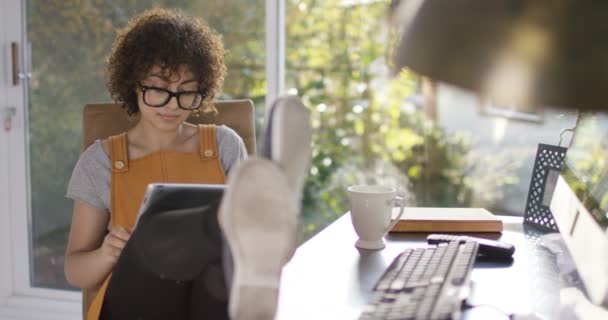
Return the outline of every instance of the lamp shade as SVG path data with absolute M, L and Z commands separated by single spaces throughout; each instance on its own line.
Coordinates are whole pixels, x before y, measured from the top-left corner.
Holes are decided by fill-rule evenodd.
M 573 107 L 584 110 L 599 109 L 608 109 L 608 1 L 596 0 L 554 0 L 546 1 L 510 0 L 401 0 L 392 13 L 401 30 L 400 39 L 396 47 L 393 64 L 394 71 L 406 67 L 422 75 L 467 89 L 475 91 L 500 103 L 537 106 Z

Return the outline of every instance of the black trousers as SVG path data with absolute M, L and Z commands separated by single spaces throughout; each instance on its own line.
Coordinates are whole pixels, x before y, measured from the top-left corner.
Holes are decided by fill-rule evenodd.
M 106 292 L 100 318 L 106 320 L 139 319 L 143 320 L 166 319 L 228 319 L 226 279 L 222 259 L 222 238 L 217 219 L 218 202 L 207 206 L 182 210 L 169 210 L 162 208 L 140 219 L 116 264 Z

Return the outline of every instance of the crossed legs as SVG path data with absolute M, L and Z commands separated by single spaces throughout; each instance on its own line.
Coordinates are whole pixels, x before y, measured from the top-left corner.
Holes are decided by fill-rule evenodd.
M 160 212 L 150 216 L 140 223 L 127 243 L 117 263 L 107 289 L 100 319 L 147 319 L 228 319 L 227 310 L 227 291 L 225 285 L 221 254 L 221 242 L 217 220 L 217 204 L 202 208 Z M 172 228 L 180 228 L 185 232 L 175 233 Z M 183 228 L 184 224 L 195 226 L 194 228 Z

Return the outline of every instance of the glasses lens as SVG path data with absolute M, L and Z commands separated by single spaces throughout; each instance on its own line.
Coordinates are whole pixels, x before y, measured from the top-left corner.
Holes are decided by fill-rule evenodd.
M 170 97 L 170 93 L 166 91 L 153 88 L 149 88 L 144 91 L 144 96 L 143 94 L 144 101 L 147 105 L 155 107 L 161 107 L 165 105 Z
M 189 109 L 197 109 L 202 101 L 202 94 L 197 92 L 184 92 L 179 94 L 179 104 L 182 108 Z

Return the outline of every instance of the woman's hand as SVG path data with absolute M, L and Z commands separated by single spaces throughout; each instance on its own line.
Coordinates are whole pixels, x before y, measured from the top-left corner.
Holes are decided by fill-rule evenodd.
M 112 271 L 130 235 L 130 231 L 119 227 L 109 229 L 110 215 L 105 209 L 97 208 L 79 200 L 75 200 L 72 221 L 66 250 L 65 273 L 67 281 L 73 286 L 81 288 L 93 288 L 98 286 Z
M 104 238 L 102 245 L 100 249 L 102 256 L 108 259 L 114 263 L 116 263 L 129 238 L 130 238 L 131 231 L 124 228 L 120 226 L 110 226 L 109 231 Z

